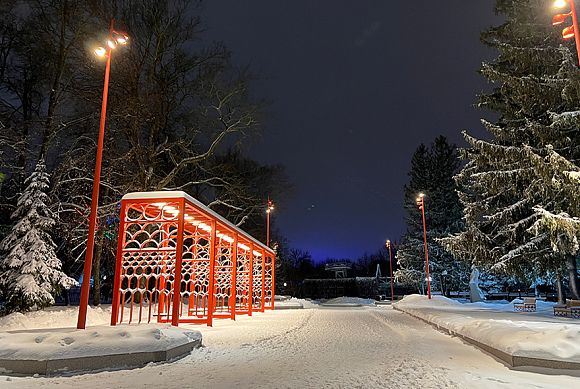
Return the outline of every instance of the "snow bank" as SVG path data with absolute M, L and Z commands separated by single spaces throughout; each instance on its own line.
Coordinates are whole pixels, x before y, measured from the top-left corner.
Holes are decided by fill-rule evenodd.
M 4 317 L 0 317 L 0 331 L 32 329 L 60 328 L 69 327 L 76 328 L 78 313 L 78 307 L 52 307 L 42 310 L 25 313 L 13 313 Z M 87 326 L 105 325 L 110 323 L 111 313 L 111 305 L 105 305 L 100 307 L 88 307 L 87 316 Z
M 322 305 L 327 306 L 346 306 L 344 307 L 353 306 L 375 306 L 375 300 L 371 299 L 366 299 L 355 297 L 347 297 L 343 296 L 325 301 Z
M 302 305 L 304 309 L 312 309 L 320 307 L 318 306 L 320 305 L 316 302 L 314 302 L 311 300 L 300 299 L 293 297 L 289 300 L 289 302 L 294 303 L 298 303 Z
M 512 355 L 534 358 L 562 360 L 573 362 L 580 362 L 580 324 L 578 320 L 554 317 L 552 311 L 553 303 L 537 301 L 538 311 L 529 313 L 513 312 L 513 303 L 498 302 L 500 303 L 486 302 L 464 304 L 441 296 L 433 296 L 432 300 L 428 300 L 426 296 L 411 295 L 396 303 L 395 307 L 443 328 Z
M 136 326 L 122 325 L 114 327 L 105 326 L 92 328 L 84 330 L 70 329 L 55 329 L 0 332 L 0 343 L 2 347 L 0 351 L 0 359 L 17 360 L 40 360 L 67 359 L 83 357 L 157 351 L 186 344 L 195 341 L 201 341 L 201 335 L 200 331 L 185 330 L 167 325 L 142 325 Z
M 51 374 L 69 371 L 79 371 L 113 369 L 142 366 L 147 363 L 166 361 L 188 354 L 192 349 L 201 346 L 202 335 L 199 331 L 173 327 L 167 324 L 150 324 L 109 326 L 111 311 L 111 306 L 89 308 L 87 318 L 87 330 L 76 330 L 78 307 L 56 307 L 24 314 L 16 313 L 0 318 L 0 370 L 22 374 Z

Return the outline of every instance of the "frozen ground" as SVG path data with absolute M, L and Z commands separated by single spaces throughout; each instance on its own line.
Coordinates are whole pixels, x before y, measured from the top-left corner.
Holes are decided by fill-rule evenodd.
M 255 314 L 252 318 L 241 316 L 234 322 L 227 320 L 216 321 L 213 328 L 202 326 L 191 326 L 202 332 L 205 348 L 196 350 L 189 356 L 174 363 L 151 365 L 135 370 L 105 372 L 68 377 L 36 378 L 0 377 L 0 388 L 118 388 L 318 388 L 322 387 L 341 388 L 573 388 L 580 388 L 580 378 L 567 375 L 563 372 L 554 372 L 550 375 L 511 370 L 493 358 L 456 338 L 440 333 L 428 325 L 407 315 L 384 307 L 285 310 Z
M 395 306 L 432 323 L 490 346 L 513 355 L 535 358 L 543 358 L 556 360 L 580 362 L 580 320 L 571 318 L 553 317 L 553 303 L 537 301 L 537 312 L 515 312 L 513 303 L 501 302 L 462 303 L 440 296 L 433 296 L 433 300 L 428 300 L 426 296 L 411 295 L 398 302 Z

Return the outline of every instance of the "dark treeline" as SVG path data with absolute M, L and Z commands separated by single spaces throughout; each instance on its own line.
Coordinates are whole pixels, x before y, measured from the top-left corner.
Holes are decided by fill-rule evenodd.
M 265 102 L 252 96 L 251 87 L 253 76 L 250 70 L 232 63 L 231 54 L 223 44 L 204 40 L 201 1 L 133 0 L 100 1 L 42 0 L 38 1 L 3 1 L 0 5 L 0 208 L 0 240 L 18 220 L 11 218 L 27 178 L 39 163 L 45 166 L 50 178 L 47 204 L 56 220 L 52 233 L 65 272 L 78 280 L 85 251 L 103 84 L 104 61 L 94 55 L 93 48 L 104 44 L 111 19 L 115 18 L 115 28 L 129 34 L 129 44 L 113 50 L 102 173 L 94 271 L 96 304 L 101 280 L 111 273 L 117 233 L 119 199 L 129 191 L 184 190 L 261 240 L 265 240 L 265 201 L 269 195 L 282 204 L 288 185 L 283 166 L 262 165 L 243 153 L 243 145 L 263 130 L 262 119 Z

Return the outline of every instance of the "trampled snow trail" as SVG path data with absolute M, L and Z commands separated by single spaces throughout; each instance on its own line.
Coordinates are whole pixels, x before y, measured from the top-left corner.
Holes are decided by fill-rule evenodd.
M 45 387 L 73 388 L 327 388 L 371 388 L 375 387 L 408 388 L 569 388 L 580 387 L 580 378 L 563 375 L 546 375 L 511 370 L 474 347 L 439 332 L 424 323 L 389 308 L 322 309 L 277 311 L 257 314 L 253 318 L 241 317 L 235 322 L 217 321 L 214 328 L 195 327 L 203 332 L 205 348 L 193 352 L 191 356 L 171 364 L 152 365 L 139 369 L 53 378 L 12 378 L 9 382 L 0 377 L 0 387 L 12 388 Z

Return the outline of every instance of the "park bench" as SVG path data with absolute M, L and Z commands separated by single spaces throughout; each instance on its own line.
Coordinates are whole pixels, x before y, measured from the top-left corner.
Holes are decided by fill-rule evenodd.
M 536 300 L 535 298 L 531 298 L 525 297 L 522 303 L 514 303 L 514 310 L 516 311 L 529 312 L 535 312 L 537 308 L 536 307 Z
M 572 300 L 568 299 L 565 305 L 554 305 L 554 316 L 560 316 L 565 317 L 570 316 L 574 318 L 580 318 L 580 300 Z

